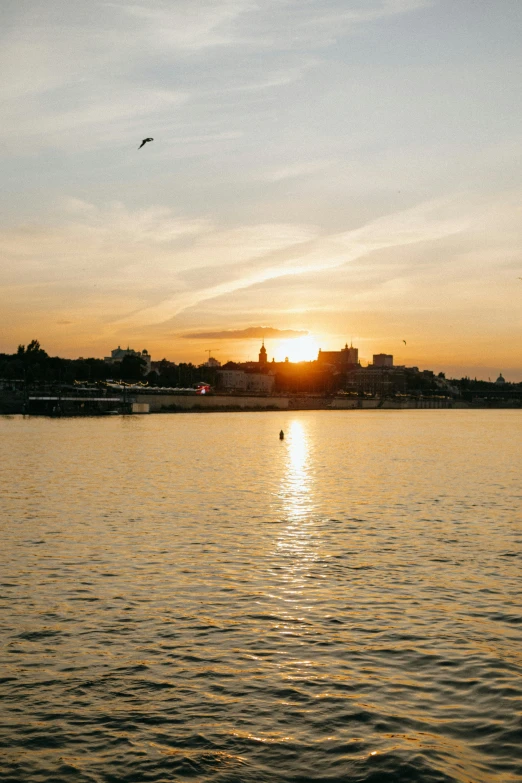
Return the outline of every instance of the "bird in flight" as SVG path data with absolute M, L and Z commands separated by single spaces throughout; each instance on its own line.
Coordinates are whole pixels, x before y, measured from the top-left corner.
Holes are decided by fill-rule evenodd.
M 407 344 L 406 340 L 403 340 L 403 342 L 406 346 Z
M 143 139 L 141 145 L 137 148 L 140 149 L 147 143 L 155 140 L 151 137 L 150 137 Z

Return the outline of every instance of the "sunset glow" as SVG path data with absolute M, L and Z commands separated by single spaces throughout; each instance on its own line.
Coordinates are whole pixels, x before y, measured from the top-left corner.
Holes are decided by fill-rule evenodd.
M 5 185 L 0 194 L 0 294 L 4 306 L 0 351 L 10 354 L 36 338 L 51 356 L 103 358 L 119 345 L 148 350 L 153 360 L 200 363 L 211 347 L 220 361 L 248 359 L 260 349 L 226 336 L 256 326 L 315 334 L 323 350 L 338 350 L 355 334 L 367 357 L 383 351 L 396 355 L 408 340 L 406 363 L 456 376 L 496 377 L 501 369 L 509 381 L 522 380 L 520 356 L 522 287 L 521 159 L 516 142 L 519 132 L 522 3 L 460 3 L 458 14 L 443 0 L 315 0 L 308 2 L 202 2 L 193 12 L 191 2 L 92 2 L 87 5 L 55 0 L 50 14 L 43 14 L 40 1 L 1 4 L 3 140 L 0 150 Z M 270 357 L 300 361 L 316 359 L 318 345 L 312 337 L 266 336 Z M 223 335 L 208 342 L 197 339 L 197 333 Z
M 520 477 L 522 473 L 522 0 L 0 0 L 0 171 L 0 503 L 2 523 L 2 623 L 7 654 L 0 686 L 4 781 L 38 783 L 182 781 L 258 783 L 284 781 L 507 783 L 521 777 L 515 708 L 522 702 L 520 620 Z
M 274 357 L 276 361 L 283 361 L 287 358 L 292 362 L 311 361 L 317 359 L 319 346 L 316 340 L 313 336 L 308 335 L 297 338 L 278 341 L 274 351 Z

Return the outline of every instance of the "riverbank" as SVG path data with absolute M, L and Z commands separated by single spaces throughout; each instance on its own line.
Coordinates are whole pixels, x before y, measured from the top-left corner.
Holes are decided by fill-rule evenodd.
M 29 395 L 25 395 L 20 391 L 0 391 L 0 415 L 27 414 L 31 415 L 72 416 L 119 414 L 132 414 L 202 412 L 293 411 L 320 410 L 407 410 L 430 409 L 521 409 L 522 401 L 517 399 L 492 401 L 479 400 L 467 401 L 445 397 L 428 397 L 402 396 L 385 398 L 375 397 L 360 398 L 343 395 L 332 397 L 308 395 L 273 395 L 211 394 L 207 395 L 164 393 L 148 390 L 124 395 L 114 394 L 98 398 L 79 394 Z
M 350 399 L 303 396 L 269 397 L 218 395 L 201 396 L 157 395 L 137 395 L 133 408 L 135 413 L 209 412 L 228 411 L 263 411 L 286 410 L 290 411 L 319 410 L 329 410 L 412 409 L 468 407 L 464 404 L 445 399 L 399 400 L 374 398 L 370 399 Z

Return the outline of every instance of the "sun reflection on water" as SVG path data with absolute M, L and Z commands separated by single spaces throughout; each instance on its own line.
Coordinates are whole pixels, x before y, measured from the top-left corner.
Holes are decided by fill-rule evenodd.
M 291 421 L 285 437 L 286 458 L 283 470 L 279 496 L 282 506 L 285 524 L 280 530 L 276 546 L 276 554 L 285 558 L 286 564 L 286 581 L 290 581 L 294 588 L 300 589 L 296 584 L 296 579 L 301 578 L 309 563 L 316 558 L 314 542 L 312 513 L 313 515 L 313 472 L 311 464 L 310 437 L 302 421 L 296 419 Z
M 308 436 L 301 421 L 293 420 L 290 425 L 287 440 L 288 457 L 287 468 L 283 480 L 282 492 L 286 517 L 292 521 L 302 521 L 311 510 L 310 497 L 309 447 Z

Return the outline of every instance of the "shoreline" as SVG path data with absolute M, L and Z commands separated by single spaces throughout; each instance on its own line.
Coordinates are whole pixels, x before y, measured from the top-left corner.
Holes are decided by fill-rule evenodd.
M 442 397 L 360 398 L 303 396 L 299 395 L 269 396 L 212 394 L 207 396 L 167 394 L 136 393 L 130 397 L 120 396 L 95 398 L 82 395 L 76 397 L 59 395 L 51 396 L 36 395 L 28 398 L 21 395 L 0 395 L 0 415 L 39 415 L 55 417 L 74 417 L 120 415 L 141 415 L 162 413 L 263 412 L 287 412 L 308 410 L 323 411 L 406 410 L 456 410 L 460 409 L 479 410 L 522 410 L 522 400 L 478 400 L 469 401 Z
M 79 419 L 94 418 L 121 417 L 136 417 L 155 415 L 202 414 L 229 413 L 274 413 L 285 414 L 297 412 L 353 413 L 419 411 L 417 412 L 434 411 L 518 411 L 522 410 L 522 406 L 483 406 L 462 404 L 442 407 L 438 406 L 382 406 L 342 408 L 322 407 L 293 407 L 285 408 L 263 407 L 259 406 L 238 408 L 233 406 L 228 407 L 186 408 L 174 410 L 170 409 L 137 412 L 129 411 L 91 412 L 86 413 L 64 412 L 60 413 L 40 412 L 6 411 L 0 409 L 0 418 L 12 418 L 16 417 L 31 418 Z

